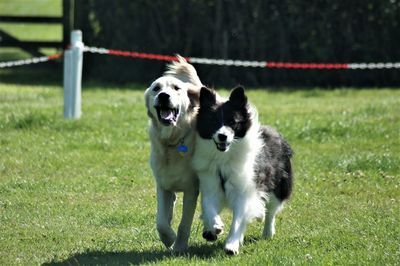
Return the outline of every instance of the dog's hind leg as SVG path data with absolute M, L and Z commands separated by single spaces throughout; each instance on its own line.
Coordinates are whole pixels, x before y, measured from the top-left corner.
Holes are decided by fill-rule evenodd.
M 278 212 L 283 208 L 284 202 L 276 197 L 272 192 L 268 200 L 267 207 L 265 221 L 263 233 L 263 237 L 268 238 L 272 238 L 275 233 L 275 218 Z
M 189 241 L 191 227 L 197 203 L 198 191 L 188 191 L 184 192 L 183 199 L 183 205 L 182 218 L 178 228 L 177 237 L 173 249 L 176 252 L 181 252 L 185 251 L 188 247 L 188 239 Z
M 293 182 L 292 166 L 289 157 L 285 157 L 283 163 L 280 168 L 280 171 L 275 180 L 276 186 L 273 192 L 269 193 L 269 198 L 267 202 L 267 207 L 265 223 L 263 233 L 263 237 L 268 238 L 272 238 L 275 233 L 275 218 L 277 213 L 281 211 L 285 202 L 289 199 L 292 192 Z
M 171 227 L 171 223 L 173 214 L 173 210 L 176 197 L 175 193 L 165 190 L 157 186 L 157 230 L 159 234 L 161 240 L 167 248 L 171 248 L 171 247 L 175 241 L 176 237 L 175 233 Z

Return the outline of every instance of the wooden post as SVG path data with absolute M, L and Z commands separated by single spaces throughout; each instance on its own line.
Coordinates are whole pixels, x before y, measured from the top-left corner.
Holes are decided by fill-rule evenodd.
M 62 19 L 63 29 L 63 49 L 67 49 L 70 39 L 70 34 L 74 29 L 74 0 L 63 0 L 63 15 Z

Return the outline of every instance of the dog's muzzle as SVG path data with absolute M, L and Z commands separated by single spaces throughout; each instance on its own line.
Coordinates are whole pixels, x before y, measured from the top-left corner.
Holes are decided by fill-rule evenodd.
M 157 115 L 159 120 L 163 125 L 168 126 L 176 123 L 178 116 L 179 112 L 179 108 L 173 108 L 169 99 L 171 97 L 166 93 L 160 93 L 158 96 L 158 105 L 154 106 L 157 112 Z
M 168 126 L 173 124 L 176 123 L 179 111 L 178 110 L 178 109 L 168 107 L 158 106 L 154 108 L 156 108 L 159 121 L 164 125 Z
M 226 152 L 229 148 L 229 146 L 230 144 L 225 142 L 219 143 L 218 143 L 214 141 L 218 150 L 222 152 Z
M 218 140 L 213 139 L 216 146 L 218 150 L 224 152 L 228 150 L 229 148 L 230 143 L 228 142 L 227 141 L 227 136 L 223 134 L 218 134 L 217 136 Z

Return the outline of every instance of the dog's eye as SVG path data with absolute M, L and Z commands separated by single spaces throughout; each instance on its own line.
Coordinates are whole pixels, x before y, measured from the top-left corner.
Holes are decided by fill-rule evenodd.
M 180 87 L 179 87 L 175 85 L 174 84 L 174 88 L 176 91 L 180 90 Z
M 228 122 L 228 124 L 232 129 L 233 127 L 233 129 L 237 127 L 237 122 L 233 120 L 232 120 Z
M 240 121 L 233 120 L 232 121 L 231 120 L 229 124 L 228 122 L 228 124 L 232 129 L 237 130 L 243 127 L 245 123 L 244 121 L 238 120 Z
M 161 89 L 160 88 L 157 84 L 154 88 L 153 86 L 153 91 L 156 92 L 157 92 Z

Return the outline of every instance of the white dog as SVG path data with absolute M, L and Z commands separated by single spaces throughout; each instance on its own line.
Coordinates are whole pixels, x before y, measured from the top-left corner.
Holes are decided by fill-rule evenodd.
M 151 144 L 151 150 L 150 165 L 156 180 L 157 188 L 157 228 L 160 238 L 166 247 L 178 252 L 186 250 L 188 246 L 188 241 L 198 195 L 198 178 L 191 165 L 191 161 L 194 150 L 196 134 L 195 130 L 199 99 L 199 92 L 202 84 L 193 66 L 186 62 L 184 58 L 178 56 L 178 62 L 174 62 L 168 65 L 168 69 L 163 76 L 154 81 L 145 92 L 145 101 L 150 122 L 149 133 Z M 173 210 L 176 197 L 174 192 L 183 192 L 183 209 L 182 218 L 177 233 L 171 228 L 171 222 L 173 215 Z

